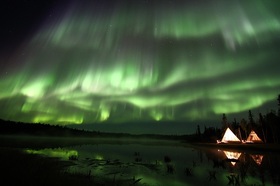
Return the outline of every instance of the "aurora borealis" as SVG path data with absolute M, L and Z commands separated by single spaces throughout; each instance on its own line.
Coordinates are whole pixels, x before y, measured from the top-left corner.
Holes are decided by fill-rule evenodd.
M 190 122 L 203 121 L 219 125 L 223 113 L 233 117 L 247 117 L 248 110 L 263 112 L 276 108 L 276 100 L 280 90 L 279 60 L 280 36 L 280 13 L 277 8 L 280 4 L 278 1 L 232 1 L 228 2 L 215 0 L 207 1 L 147 1 L 143 0 L 119 1 L 99 1 L 70 1 L 57 8 L 52 16 L 47 15 L 27 39 L 17 45 L 17 49 L 0 57 L 0 108 L 0 118 L 26 122 L 60 124 L 75 124 L 107 122 L 118 123 L 133 121 L 181 121 Z

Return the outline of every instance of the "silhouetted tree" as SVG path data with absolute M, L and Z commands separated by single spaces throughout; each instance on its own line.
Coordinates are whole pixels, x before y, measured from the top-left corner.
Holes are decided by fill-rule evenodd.
M 207 142 L 216 142 L 217 138 L 219 134 L 219 132 L 216 128 L 212 127 L 205 127 L 203 135 L 203 139 Z
M 248 136 L 247 123 L 247 122 L 243 117 L 240 122 L 240 126 L 242 130 L 243 130 L 245 134 L 245 135 L 246 140 Z
M 196 134 L 198 138 L 199 142 L 201 139 L 201 132 L 200 127 L 201 126 L 197 125 L 197 129 Z
M 265 122 L 263 117 L 261 113 L 259 113 L 259 121 L 262 132 L 264 142 L 266 143 L 267 133 L 267 129 L 266 122 Z
M 253 116 L 251 110 L 249 110 L 249 114 L 248 119 L 249 119 L 249 123 L 254 124 L 254 121 Z
M 197 135 L 199 135 L 200 137 L 201 133 L 200 126 L 198 124 L 197 127 Z
M 236 118 L 234 118 L 234 120 L 231 126 L 232 126 L 232 130 L 233 130 L 235 134 L 238 134 L 236 135 L 240 138 L 238 139 L 242 139 L 242 138 L 240 130 L 240 127 L 236 120 Z
M 272 139 L 274 143 L 278 143 L 279 127 L 279 117 L 276 116 L 275 112 L 272 111 L 266 115 L 266 120 L 269 126 L 271 135 L 272 137 Z
M 278 102 L 278 117 L 280 117 L 280 93 L 278 96 L 278 100 L 277 98 Z
M 232 124 L 232 128 L 235 129 L 239 128 L 238 127 L 238 124 L 236 120 L 236 118 L 234 118 L 234 120 Z
M 222 118 L 222 131 L 225 131 L 228 126 L 229 128 L 227 118 L 225 113 L 223 113 Z
M 252 114 L 251 110 L 249 110 L 248 115 L 248 125 L 247 129 L 249 133 L 252 129 L 256 128 L 255 127 L 255 122 L 253 118 L 253 114 Z

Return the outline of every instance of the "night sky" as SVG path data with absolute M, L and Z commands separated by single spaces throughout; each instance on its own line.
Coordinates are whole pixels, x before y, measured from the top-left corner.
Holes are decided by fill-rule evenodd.
M 151 128 L 155 131 L 165 130 L 175 132 L 194 132 L 197 124 L 220 127 L 223 112 L 227 115 L 229 121 L 236 117 L 238 122 L 242 118 L 247 119 L 250 109 L 256 118 L 261 111 L 264 115 L 272 109 L 277 110 L 277 98 L 280 93 L 280 1 L 254 0 L 231 1 L 217 0 L 199 1 L 181 0 L 161 0 L 85 1 L 39 1 L 31 0 L 5 1 L 1 3 L 0 72 L 0 118 L 9 120 L 39 123 L 62 124 L 88 124 L 116 129 L 116 132 L 129 130 L 134 132 L 145 127 L 149 130 L 148 122 L 159 123 Z

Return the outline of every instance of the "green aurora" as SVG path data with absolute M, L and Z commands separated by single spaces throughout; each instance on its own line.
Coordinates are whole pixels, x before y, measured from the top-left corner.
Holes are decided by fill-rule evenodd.
M 1 60 L 0 81 L 0 118 L 26 122 L 58 124 L 76 124 L 106 122 L 119 123 L 133 121 L 183 121 L 187 122 L 204 121 L 220 123 L 222 114 L 246 118 L 248 110 L 263 112 L 275 108 L 277 96 L 280 92 L 279 58 L 280 38 L 280 22 L 279 1 L 216 1 L 145 1 L 137 0 L 101 3 L 97 1 L 85 2 L 74 1 L 54 16 L 45 20 L 30 39 L 22 43 L 5 61 Z

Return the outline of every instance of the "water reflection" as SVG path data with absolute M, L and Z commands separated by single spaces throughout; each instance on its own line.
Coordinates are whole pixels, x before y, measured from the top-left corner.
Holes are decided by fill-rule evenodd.
M 226 156 L 228 161 L 230 161 L 230 163 L 234 166 L 238 160 L 241 154 L 240 152 L 224 151 L 226 150 L 223 151 Z
M 278 169 L 279 165 L 279 154 L 268 153 L 266 154 L 237 151 L 213 149 L 201 149 L 189 148 L 181 146 L 149 146 L 137 144 L 118 145 L 114 144 L 102 144 L 98 145 L 85 145 L 68 148 L 33 150 L 27 150 L 28 153 L 32 153 L 41 154 L 53 157 L 58 157 L 75 163 L 66 171 L 73 172 L 77 172 L 89 175 L 97 181 L 101 183 L 105 180 L 111 180 L 111 183 L 118 183 L 118 185 L 198 185 L 276 185 L 280 183 L 279 178 L 280 172 Z M 70 156 L 76 156 L 76 159 L 71 160 Z
M 227 185 L 279 185 L 280 183 L 279 175 L 280 171 L 275 167 L 279 167 L 279 154 L 269 153 L 264 154 L 256 153 L 250 152 L 252 153 L 238 151 L 218 150 L 211 150 L 205 151 L 208 158 L 213 161 L 213 168 L 220 168 L 224 169 L 224 174 L 228 181 Z
M 251 156 L 255 162 L 259 165 L 261 165 L 262 161 L 262 160 L 264 156 L 259 154 L 252 154 Z

